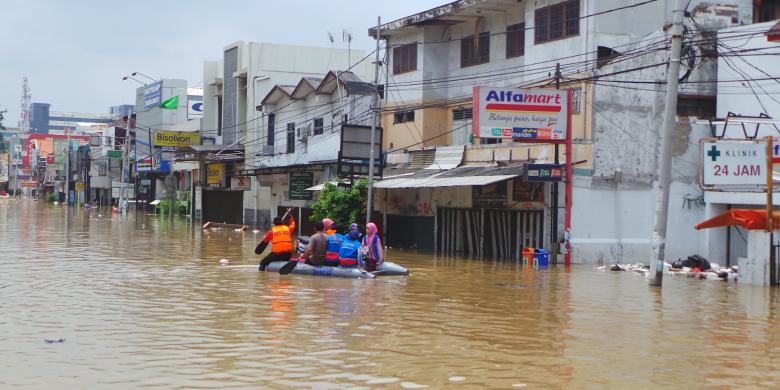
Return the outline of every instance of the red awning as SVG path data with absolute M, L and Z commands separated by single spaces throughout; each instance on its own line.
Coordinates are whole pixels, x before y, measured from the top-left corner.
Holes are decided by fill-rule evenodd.
M 731 226 L 741 226 L 746 229 L 751 230 L 765 230 L 767 227 L 767 210 L 743 209 L 732 209 L 710 219 L 696 225 L 695 229 L 699 230 L 709 228 L 713 228 Z M 780 212 L 773 212 L 774 227 L 780 228 Z
M 778 22 L 772 27 L 767 31 L 767 37 L 768 41 L 772 42 L 775 41 L 780 41 L 780 22 Z

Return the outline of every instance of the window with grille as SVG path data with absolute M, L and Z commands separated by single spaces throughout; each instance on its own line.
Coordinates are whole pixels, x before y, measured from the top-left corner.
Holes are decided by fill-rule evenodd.
M 525 35 L 525 23 L 518 23 L 507 27 L 506 40 L 506 58 L 510 58 L 522 56 L 524 55 Z
M 417 42 L 414 43 L 406 44 L 393 48 L 393 74 L 395 75 L 409 72 L 417 70 Z
M 394 124 L 405 123 L 410 122 L 414 122 L 415 118 L 415 111 L 399 111 L 394 114 Z
M 314 135 L 320 135 L 324 133 L 324 122 L 323 118 L 315 118 L 313 122 L 314 126 Z
M 535 44 L 539 44 L 551 41 L 568 38 L 579 34 L 579 0 L 572 0 L 542 8 L 535 10 L 534 40 Z
M 286 152 L 289 153 L 294 153 L 295 151 L 295 146 L 296 132 L 295 123 L 287 123 L 287 139 Z
M 490 32 L 479 33 L 479 37 L 475 39 L 475 36 L 469 36 L 461 39 L 461 67 L 465 67 L 488 63 L 490 58 Z
M 272 114 L 268 114 L 267 140 L 267 145 L 271 145 L 272 146 L 274 145 L 275 137 L 275 114 L 271 113 Z
M 473 112 L 472 108 L 457 108 L 452 111 L 452 117 L 453 121 L 468 120 L 472 119 Z

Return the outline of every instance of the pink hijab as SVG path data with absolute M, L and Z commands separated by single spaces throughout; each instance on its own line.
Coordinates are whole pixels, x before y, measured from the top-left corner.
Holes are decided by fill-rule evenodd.
M 330 229 L 331 225 L 333 225 L 333 221 L 331 219 L 327 218 L 326 218 L 322 220 L 322 222 L 324 226 L 324 230 L 326 231 Z
M 375 237 L 377 237 L 377 233 L 378 229 L 376 225 L 372 222 L 371 222 L 366 225 L 366 233 L 367 231 L 366 242 L 370 248 L 371 247 Z M 378 253 L 377 254 L 379 259 L 384 259 L 383 254 L 383 250 L 381 240 L 377 240 L 377 249 Z

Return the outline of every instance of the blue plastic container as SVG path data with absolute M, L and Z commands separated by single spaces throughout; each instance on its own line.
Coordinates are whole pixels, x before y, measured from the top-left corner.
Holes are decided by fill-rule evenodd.
M 548 267 L 549 261 L 549 251 L 540 248 L 536 248 L 534 252 L 534 259 L 536 263 L 537 267 Z

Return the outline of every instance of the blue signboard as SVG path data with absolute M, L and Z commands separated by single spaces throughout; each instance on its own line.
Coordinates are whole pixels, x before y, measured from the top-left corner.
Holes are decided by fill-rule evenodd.
M 148 110 L 155 107 L 159 106 L 161 102 L 162 90 L 162 81 L 158 81 L 148 85 L 144 87 L 144 93 L 143 97 L 144 101 L 144 110 Z
M 524 181 L 529 182 L 555 182 L 562 181 L 564 165 L 560 164 L 526 164 L 524 168 Z

